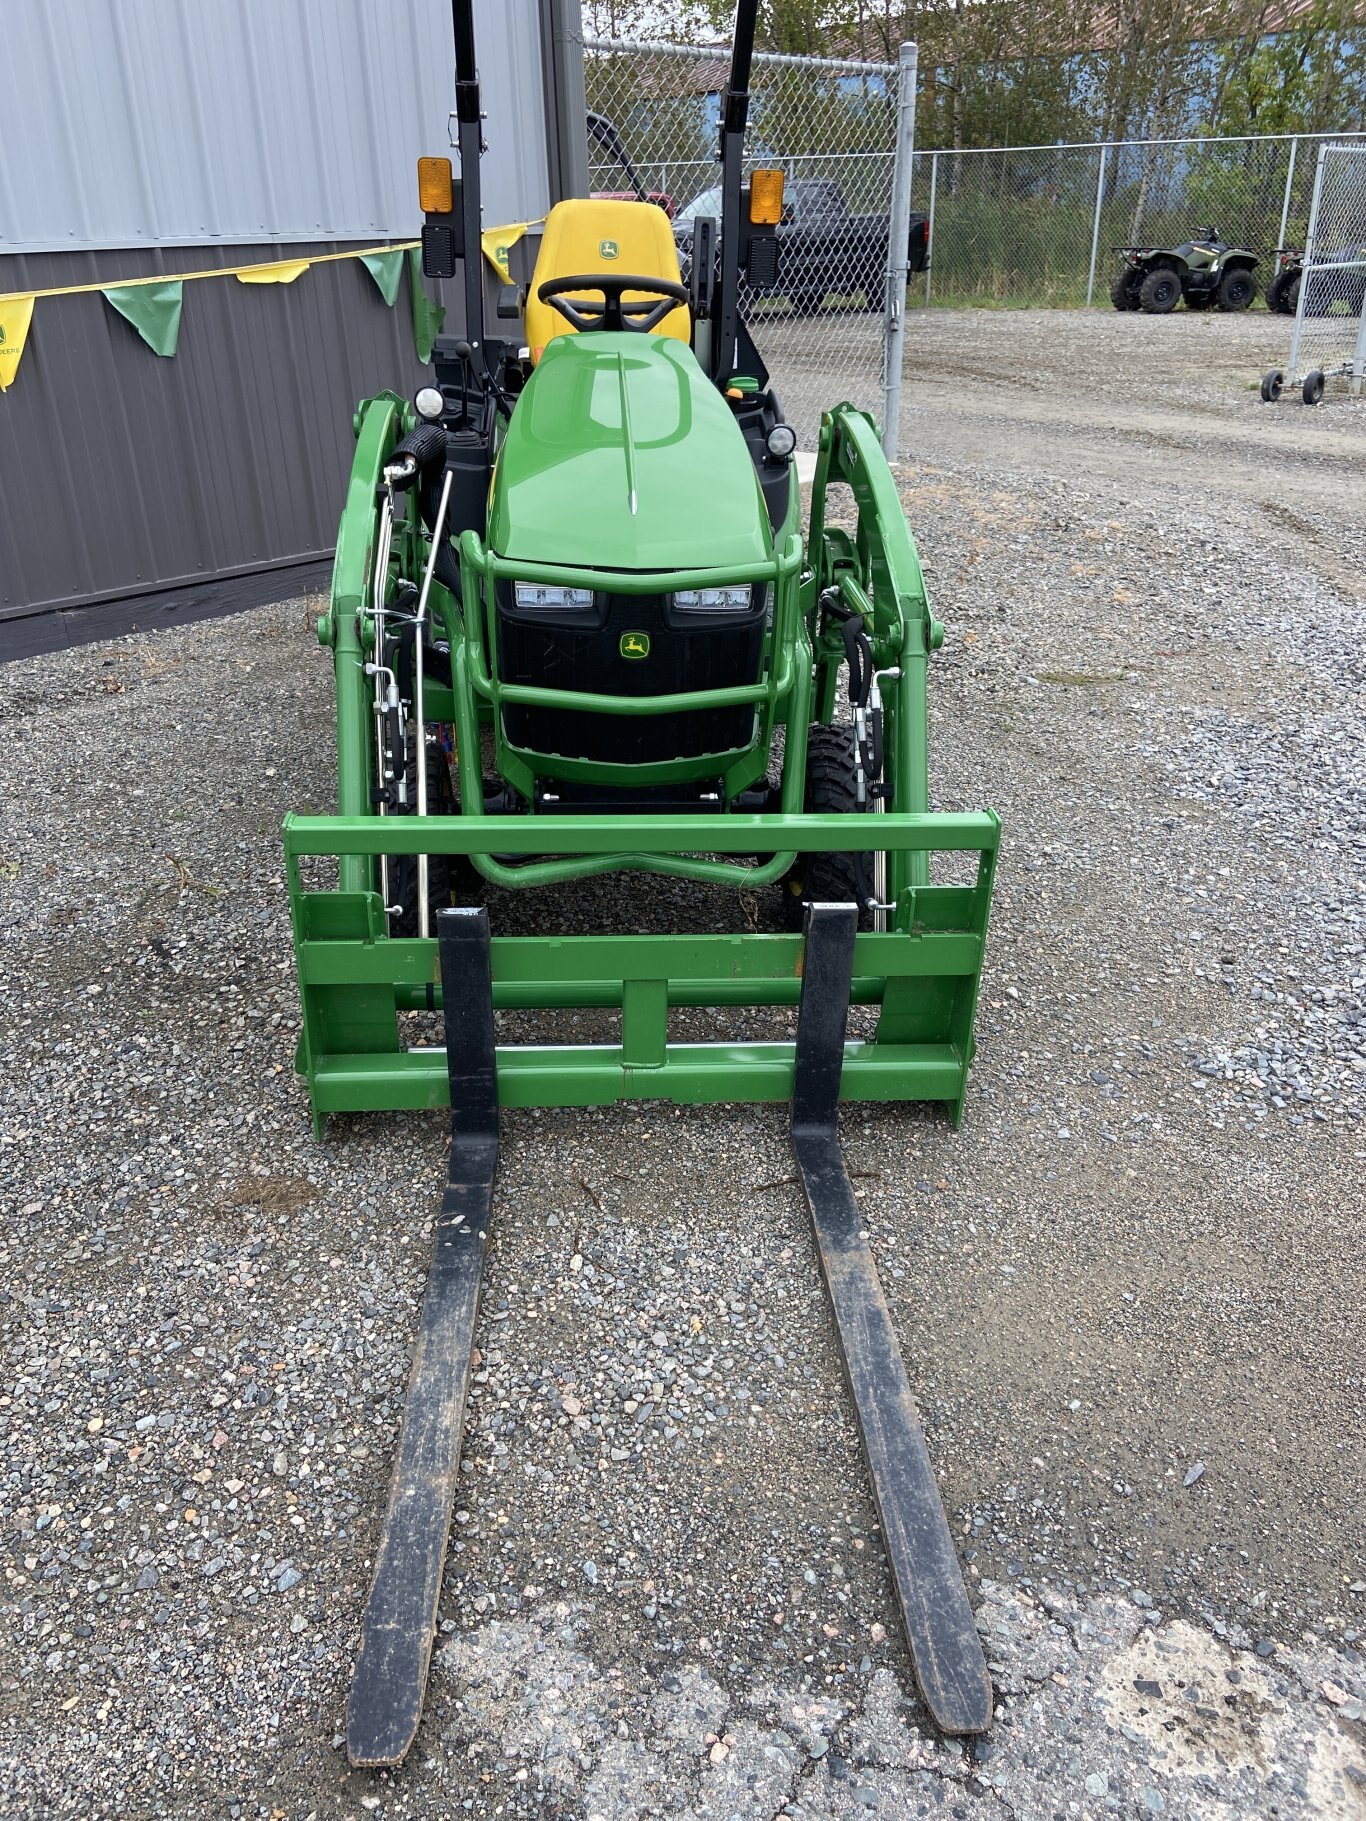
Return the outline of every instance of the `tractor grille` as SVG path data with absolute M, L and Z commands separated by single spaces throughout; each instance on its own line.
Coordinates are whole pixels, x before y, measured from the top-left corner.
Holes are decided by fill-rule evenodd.
M 766 588 L 755 587 L 749 608 L 738 613 L 683 609 L 666 596 L 595 594 L 591 606 L 542 612 L 517 608 L 509 584 L 498 585 L 498 673 L 502 682 L 626 697 L 653 696 L 758 683 L 763 654 Z M 571 710 L 510 705 L 503 710 L 506 736 L 512 744 L 534 752 L 608 763 L 647 764 L 743 750 L 752 743 L 756 721 L 753 705 L 636 716 L 593 715 Z

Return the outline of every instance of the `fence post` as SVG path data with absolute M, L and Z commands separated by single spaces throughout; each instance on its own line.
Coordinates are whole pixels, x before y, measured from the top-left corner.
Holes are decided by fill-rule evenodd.
M 1315 176 L 1303 255 L 1303 265 L 1286 376 L 1292 385 L 1303 379 L 1299 369 L 1300 348 L 1315 256 L 1315 243 L 1323 182 L 1325 158 L 1329 143 L 1321 141 L 1317 155 Z
M 1102 212 L 1108 149 L 1108 143 L 1102 143 L 1100 153 L 1093 221 L 1093 227 L 1086 299 L 1086 308 L 1091 307 L 1093 296 L 1098 249 L 1098 241 Z
M 1353 358 L 1351 363 L 1349 389 L 1352 396 L 1359 396 L 1362 390 L 1363 380 L 1366 376 L 1366 298 L 1364 298 L 1358 326 Z
M 1285 246 L 1298 142 L 1298 136 L 1292 136 L 1290 144 L 1289 159 L 1277 245 L 1278 249 Z
M 897 459 L 909 248 L 909 221 L 914 142 L 914 122 L 918 57 L 917 43 L 901 43 L 898 56 L 897 119 L 892 192 L 889 216 L 888 259 L 884 291 L 883 410 L 882 446 L 889 460 Z
M 934 257 L 934 233 L 937 187 L 938 151 L 933 151 L 929 154 L 931 171 L 927 227 L 927 258 L 925 272 L 925 307 L 929 307 L 931 295 L 932 272 Z

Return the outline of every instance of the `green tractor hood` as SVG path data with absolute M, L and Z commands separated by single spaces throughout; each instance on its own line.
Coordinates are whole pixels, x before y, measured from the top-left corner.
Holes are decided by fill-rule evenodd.
M 507 560 L 559 566 L 641 571 L 761 566 L 772 559 L 772 535 L 756 473 L 738 424 L 688 347 L 677 340 L 638 333 L 609 331 L 558 336 L 549 343 L 513 414 L 494 474 L 487 541 L 494 552 Z

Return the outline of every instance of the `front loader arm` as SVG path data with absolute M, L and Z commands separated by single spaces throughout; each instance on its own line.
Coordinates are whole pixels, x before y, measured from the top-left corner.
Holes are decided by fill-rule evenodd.
M 370 597 L 378 515 L 378 500 L 384 466 L 403 431 L 403 399 L 388 391 L 363 402 L 356 413 L 357 446 L 338 530 L 328 612 L 318 623 L 319 642 L 333 650 L 337 707 L 338 814 L 352 816 L 371 814 L 372 684 L 366 674 L 362 632 L 363 608 Z M 340 855 L 340 885 L 346 891 L 369 890 L 372 865 L 364 855 Z
M 812 499 L 809 553 L 811 575 L 809 608 L 819 671 L 816 698 L 823 720 L 832 719 L 843 646 L 837 627 L 821 624 L 821 598 L 834 593 L 844 607 L 862 616 L 870 641 L 886 716 L 886 750 L 891 809 L 923 813 L 929 810 L 926 679 L 929 654 L 942 644 L 943 626 L 931 613 L 918 554 L 874 424 L 868 415 L 845 403 L 826 415 L 823 422 Z M 889 855 L 889 888 L 893 900 L 901 888 L 929 883 L 928 858 L 923 854 Z M 833 483 L 846 483 L 852 492 L 857 519 L 855 531 L 827 524 L 827 488 Z

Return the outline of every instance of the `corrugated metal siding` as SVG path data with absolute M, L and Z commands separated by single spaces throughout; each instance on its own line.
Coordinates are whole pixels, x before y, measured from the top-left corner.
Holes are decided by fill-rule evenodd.
M 295 561 L 331 550 L 353 448 L 352 416 L 357 400 L 386 387 L 412 392 L 426 373 L 414 356 L 406 276 L 392 311 L 359 261 L 314 266 L 291 285 L 247 286 L 229 278 L 186 283 L 178 354 L 160 359 L 97 293 L 39 300 L 17 379 L 0 401 L 0 619 L 20 613 L 118 593 L 135 593 L 259 565 Z M 127 276 L 269 260 L 275 248 L 244 245 L 163 253 L 47 254 L 0 260 L 0 291 L 83 282 L 117 273 Z M 331 242 L 294 249 L 302 253 L 340 250 Z
M 418 225 L 413 172 L 417 155 L 445 150 L 454 93 L 450 0 L 73 0 L 38 0 L 4 9 L 0 55 L 0 252 L 407 237 Z M 476 25 L 489 150 L 482 164 L 487 223 L 525 218 L 547 206 L 547 168 L 537 0 L 476 0 Z
M 413 238 L 419 225 L 413 164 L 420 153 L 445 150 L 454 89 L 448 0 L 45 0 L 7 9 L 0 33 L 0 293 L 192 270 Z M 351 418 L 357 399 L 386 387 L 411 392 L 424 376 L 413 351 L 406 277 L 392 312 L 359 262 L 315 266 L 291 286 L 244 286 L 229 278 L 186 284 L 178 354 L 161 360 L 97 294 L 39 299 L 16 382 L 0 400 L 0 656 L 6 618 L 301 560 L 331 551 L 352 449 Z M 547 166 L 538 0 L 475 0 L 487 150 L 481 164 L 486 224 L 537 216 L 547 205 Z M 453 329 L 460 286 L 447 286 Z

